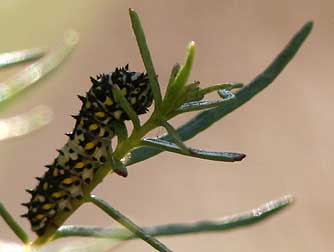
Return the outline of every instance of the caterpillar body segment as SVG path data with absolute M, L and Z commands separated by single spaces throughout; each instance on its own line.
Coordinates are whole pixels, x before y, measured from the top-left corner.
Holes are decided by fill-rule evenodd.
M 58 155 L 50 165 L 46 165 L 47 170 L 41 178 L 37 178 L 38 182 L 37 186 L 32 190 L 27 190 L 31 195 L 30 202 L 22 204 L 28 208 L 28 212 L 24 215 L 30 222 L 33 231 L 39 236 L 43 235 L 49 225 L 54 225 L 53 221 L 61 211 L 71 211 L 73 202 L 83 199 L 84 188 L 88 186 L 94 180 L 94 176 L 97 170 L 108 160 L 111 146 L 111 141 L 115 134 L 115 122 L 129 120 L 129 116 L 115 100 L 113 93 L 113 85 L 117 85 L 124 96 L 138 115 L 148 112 L 148 107 L 152 104 L 153 98 L 147 74 L 129 71 L 128 66 L 117 68 L 114 72 L 107 74 L 101 74 L 95 79 L 91 77 L 92 86 L 85 96 L 78 96 L 82 102 L 82 106 L 78 115 L 73 116 L 76 121 L 73 131 L 67 134 L 69 138 L 67 143 L 58 151 Z

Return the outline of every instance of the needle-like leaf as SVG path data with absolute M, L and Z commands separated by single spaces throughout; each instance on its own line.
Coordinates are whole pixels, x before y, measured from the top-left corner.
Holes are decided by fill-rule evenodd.
M 228 105 L 230 103 L 235 99 L 236 99 L 235 95 L 231 92 L 226 90 L 222 91 L 219 91 L 219 92 L 223 97 L 225 99 L 213 101 L 202 100 L 204 101 L 196 101 L 185 103 L 177 110 L 178 114 L 188 112 L 202 110 L 210 108 L 214 108 Z
M 227 231 L 236 228 L 245 227 L 266 220 L 273 215 L 278 213 L 293 202 L 293 198 L 289 195 L 283 197 L 266 203 L 258 207 L 239 214 L 228 216 L 214 220 L 204 220 L 196 222 L 168 224 L 142 228 L 145 234 L 149 234 L 152 236 L 171 236 L 195 233 L 214 232 L 218 232 Z M 107 228 L 80 226 L 62 226 L 56 233 L 53 239 L 76 236 L 85 237 L 108 238 L 112 239 L 125 240 L 138 238 L 126 229 Z
M 164 100 L 163 102 L 164 112 L 167 113 L 175 107 L 175 101 L 176 101 L 180 98 L 181 98 L 184 92 L 184 88 L 186 84 L 191 71 L 195 53 L 195 42 L 189 43 L 186 59 L 184 65 L 177 71 L 177 75 L 175 76 L 174 81 L 170 81 L 169 85 L 168 85 Z M 171 72 L 174 74 L 175 73 L 177 68 L 175 68 L 175 70 Z
M 131 231 L 134 235 L 141 239 L 145 241 L 160 252 L 171 252 L 171 250 L 166 247 L 166 246 L 156 239 L 150 235 L 147 234 L 138 226 L 125 216 L 115 209 L 113 207 L 103 200 L 95 196 L 91 196 L 90 201 L 91 202 L 97 206 L 115 220 Z
M 0 119 L 0 141 L 10 138 L 24 135 L 36 130 L 46 125 L 51 121 L 53 117 L 53 113 L 48 107 L 40 105 L 34 108 L 30 111 L 23 114 L 8 118 L 4 119 Z
M 11 215 L 6 209 L 2 203 L 0 201 L 0 215 L 20 240 L 24 243 L 28 243 L 29 239 L 28 235 L 27 234 L 24 230 L 14 219 Z
M 3 53 L 0 54 L 0 68 L 3 68 L 14 64 L 32 60 L 37 59 L 41 57 L 46 53 L 46 49 L 44 48 L 32 48 L 34 49 L 29 49 L 16 51 Z
M 179 134 L 184 141 L 193 137 L 207 128 L 251 99 L 257 94 L 273 82 L 276 78 L 283 70 L 301 47 L 303 43 L 310 33 L 313 26 L 313 22 L 308 22 L 297 32 L 282 51 L 267 68 L 246 86 L 237 92 L 235 101 L 226 106 L 214 108 L 200 113 L 177 130 Z M 160 153 L 162 151 L 146 147 L 141 147 L 133 151 L 127 165 L 130 165 L 144 160 Z M 163 139 L 170 141 L 170 137 L 166 135 Z
M 135 129 L 141 128 L 140 127 L 140 122 L 139 118 L 137 114 L 133 109 L 132 107 L 128 101 L 123 95 L 120 89 L 117 85 L 114 85 L 113 88 L 113 93 L 117 102 L 119 103 L 123 110 L 124 110 L 131 120 Z
M 180 137 L 172 125 L 170 125 L 167 121 L 163 121 L 162 119 L 161 123 L 161 127 L 162 126 L 166 129 L 168 133 L 171 137 L 173 142 L 177 145 L 182 152 L 186 154 L 190 154 L 190 153 L 187 146 L 183 143 Z
M 78 41 L 78 35 L 75 31 L 70 31 L 65 34 L 65 38 L 59 46 L 51 50 L 49 54 L 38 61 L 30 65 L 21 71 L 10 77 L 7 80 L 0 82 L 0 103 L 12 97 L 24 89 L 31 85 L 35 83 L 47 74 L 54 69 L 66 58 L 76 45 Z
M 178 146 L 176 144 L 160 139 L 144 138 L 141 142 L 142 145 L 151 147 L 156 148 L 160 150 L 172 152 L 188 156 L 204 159 L 218 161 L 232 162 L 236 161 L 240 161 L 246 156 L 245 154 L 229 152 L 216 152 L 196 149 L 192 148 L 188 148 L 188 152 L 186 153 Z
M 145 34 L 138 15 L 135 10 L 131 9 L 129 9 L 129 13 L 133 29 L 137 42 L 146 70 L 147 71 L 151 86 L 155 104 L 155 110 L 158 112 L 161 106 L 162 99 L 160 87 L 157 79 L 157 75 L 155 71 L 153 63 L 150 52 L 147 45 Z

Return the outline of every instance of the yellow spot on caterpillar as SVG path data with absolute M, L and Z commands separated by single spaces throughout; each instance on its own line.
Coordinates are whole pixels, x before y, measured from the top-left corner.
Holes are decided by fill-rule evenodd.
M 93 131 L 99 128 L 98 124 L 91 124 L 89 127 L 89 131 Z
M 72 184 L 75 180 L 76 179 L 71 177 L 69 178 L 65 178 L 62 182 L 63 184 L 68 185 Z
M 53 208 L 54 206 L 54 204 L 49 203 L 47 204 L 42 205 L 42 209 L 45 210 L 49 210 Z
M 94 142 L 90 142 L 86 144 L 84 148 L 86 150 L 90 150 L 94 148 L 96 146 Z
M 35 202 L 44 202 L 45 201 L 45 197 L 43 195 L 39 194 L 37 194 L 33 200 Z
M 55 192 L 51 194 L 51 197 L 55 199 L 59 199 L 59 198 L 63 197 L 64 193 L 63 191 L 58 191 L 60 192 Z
M 107 97 L 104 103 L 105 105 L 110 106 L 113 104 L 113 100 L 109 97 Z
M 99 118 L 103 118 L 106 117 L 106 113 L 101 111 L 100 112 L 96 112 L 95 115 L 95 116 Z
M 91 103 L 89 102 L 88 101 L 85 105 L 85 108 L 88 109 L 91 107 Z
M 123 112 L 124 111 L 118 110 L 113 113 L 113 114 L 115 118 L 115 119 L 119 120 Z
M 38 220 L 41 220 L 45 218 L 47 216 L 43 214 L 38 214 L 34 217 Z
M 43 185 L 43 190 L 47 190 L 48 188 L 48 183 L 46 181 Z
M 84 166 L 85 165 L 84 162 L 79 162 L 75 164 L 74 168 L 77 169 L 82 169 Z
M 135 94 L 139 94 L 141 91 L 141 89 L 139 88 L 135 88 L 131 93 Z
M 56 167 L 53 171 L 53 176 L 56 177 L 59 175 L 59 171 Z

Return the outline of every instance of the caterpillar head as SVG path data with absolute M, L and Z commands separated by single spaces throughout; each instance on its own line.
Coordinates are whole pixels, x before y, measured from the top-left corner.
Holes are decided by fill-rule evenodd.
M 137 114 L 142 114 L 148 112 L 148 107 L 152 104 L 153 98 L 148 76 L 144 73 L 130 71 L 127 64 L 125 67 L 120 68 L 116 68 L 114 72 L 99 75 L 96 79 L 91 78 L 93 85 L 92 90 L 95 96 L 111 113 L 120 109 L 120 105 L 115 102 L 113 98 L 112 91 L 112 85 L 117 85 L 120 89 L 122 93 L 131 105 Z M 121 118 L 118 119 L 125 120 L 129 119 L 125 113 L 123 113 Z

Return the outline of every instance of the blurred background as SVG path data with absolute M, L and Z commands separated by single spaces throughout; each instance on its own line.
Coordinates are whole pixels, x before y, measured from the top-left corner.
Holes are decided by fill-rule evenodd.
M 183 60 L 187 43 L 193 39 L 197 45 L 197 52 L 191 80 L 200 80 L 203 86 L 228 81 L 239 81 L 247 83 L 265 68 L 300 27 L 308 20 L 315 20 L 314 30 L 295 58 L 272 85 L 248 103 L 190 141 L 190 146 L 213 150 L 242 152 L 248 155 L 242 162 L 233 164 L 199 160 L 165 153 L 129 168 L 130 175 L 126 179 L 113 175 L 105 179 L 95 192 L 142 226 L 220 217 L 249 209 L 285 194 L 292 193 L 297 199 L 295 204 L 278 215 L 254 226 L 222 233 L 191 235 L 160 239 L 175 251 L 271 251 L 334 251 L 332 226 L 334 203 L 330 193 L 333 187 L 334 137 L 332 133 L 334 121 L 332 92 L 334 93 L 332 63 L 334 57 L 333 2 L 328 0 L 320 1 L 269 1 L 261 0 L 239 1 L 208 0 L 204 1 L 176 0 L 163 1 L 159 0 L 106 0 L 82 1 L 2 0 L 0 6 L 1 52 L 40 46 L 53 46 L 64 34 L 71 27 L 80 33 L 80 42 L 71 57 L 55 71 L 1 110 L 1 118 L 24 112 L 40 103 L 50 106 L 56 114 L 51 124 L 29 135 L 0 143 L 0 199 L 16 217 L 26 210 L 19 204 L 29 200 L 29 195 L 23 189 L 36 186 L 35 177 L 44 174 L 44 165 L 49 163 L 56 157 L 56 148 L 61 148 L 66 140 L 64 133 L 72 130 L 74 122 L 70 115 L 78 112 L 80 104 L 76 94 L 82 94 L 90 88 L 89 76 L 111 71 L 116 67 L 129 63 L 132 69 L 140 71 L 144 69 L 130 25 L 127 8 L 135 8 L 141 16 L 160 81 L 164 89 L 172 65 Z M 67 224 L 78 224 L 115 226 L 103 212 L 91 206 L 84 206 L 69 219 Z M 128 243 L 117 251 L 155 251 L 144 242 L 137 240 Z M 0 219 L 0 239 L 11 240 L 17 239 Z M 0 77 L 4 79 L 20 69 L 23 65 L 1 70 Z M 193 115 L 173 120 L 174 125 L 180 125 Z M 29 228 L 28 221 L 20 219 L 25 228 Z M 160 135 L 163 131 L 156 130 L 151 136 Z

